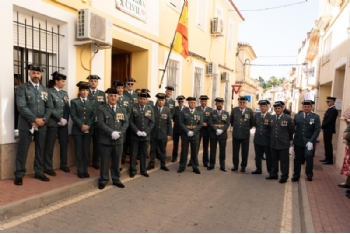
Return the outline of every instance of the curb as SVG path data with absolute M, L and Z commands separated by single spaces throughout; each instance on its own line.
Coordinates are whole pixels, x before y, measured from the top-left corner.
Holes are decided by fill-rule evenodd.
M 315 228 L 314 228 L 310 205 L 308 197 L 305 179 L 305 173 L 303 169 L 304 168 L 303 166 L 301 176 L 298 184 L 299 200 L 300 213 L 301 225 L 301 232 L 304 233 L 315 233 Z

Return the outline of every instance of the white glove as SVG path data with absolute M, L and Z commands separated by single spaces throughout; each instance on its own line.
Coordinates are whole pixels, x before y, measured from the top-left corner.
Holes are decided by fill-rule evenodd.
M 147 133 L 143 131 L 144 132 L 141 132 L 143 137 L 146 137 L 147 135 Z
M 309 150 L 313 150 L 313 144 L 310 142 L 309 141 L 306 145 L 307 149 Z
M 293 147 L 293 141 L 290 141 L 290 147 Z
M 217 135 L 219 136 L 220 135 L 224 132 L 223 131 L 222 129 L 217 129 L 216 134 Z
M 139 130 L 136 134 L 139 136 L 143 136 L 142 132 L 140 131 Z
M 120 134 L 118 132 L 114 131 L 114 133 L 113 131 L 111 135 L 113 140 L 118 140 L 116 139 L 120 138 Z
M 63 118 L 62 119 L 60 123 L 63 125 L 61 126 L 65 126 L 67 124 L 67 120 Z
M 65 126 L 61 123 L 63 122 L 57 122 L 58 125 L 63 126 Z
M 187 133 L 188 137 L 192 137 L 194 135 L 193 131 L 190 131 Z

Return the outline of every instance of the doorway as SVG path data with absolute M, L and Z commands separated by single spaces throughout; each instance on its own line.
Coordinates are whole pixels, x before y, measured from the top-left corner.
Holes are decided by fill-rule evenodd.
M 113 47 L 112 50 L 112 62 L 111 81 L 112 83 L 117 80 L 124 82 L 124 81 L 127 77 L 131 77 L 130 70 L 131 72 L 131 54 L 130 52 L 119 49 Z

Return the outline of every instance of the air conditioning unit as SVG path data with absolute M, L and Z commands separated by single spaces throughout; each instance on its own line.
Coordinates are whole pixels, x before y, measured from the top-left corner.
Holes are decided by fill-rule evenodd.
M 221 18 L 214 18 L 211 22 L 211 34 L 216 35 L 223 35 L 224 28 L 223 21 Z
M 102 15 L 88 8 L 78 10 L 77 29 L 77 40 L 92 40 L 96 42 L 100 45 L 112 45 L 112 37 L 113 23 L 111 19 L 109 19 Z
M 230 80 L 230 76 L 232 75 L 228 72 L 223 72 L 221 75 L 221 81 L 224 82 L 229 82 Z
M 210 62 L 209 64 L 208 62 L 207 69 L 207 75 L 217 75 L 218 71 L 218 64 L 216 63 Z

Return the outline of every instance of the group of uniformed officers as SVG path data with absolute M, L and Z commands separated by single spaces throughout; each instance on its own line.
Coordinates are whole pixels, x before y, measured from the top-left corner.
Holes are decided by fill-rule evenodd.
M 266 158 L 266 168 L 269 175 L 266 179 L 278 179 L 279 167 L 281 172 L 280 183 L 285 183 L 289 176 L 289 148 L 294 145 L 295 152 L 293 181 L 299 181 L 301 165 L 305 159 L 307 180 L 312 181 L 313 149 L 320 130 L 320 120 L 318 115 L 312 112 L 313 101 L 303 101 L 303 110 L 295 116 L 294 121 L 289 114 L 285 114 L 284 103 L 280 101 L 273 104 L 275 115 L 268 113 L 270 102 L 266 100 L 259 101 L 261 112 L 256 114 L 247 106 L 247 97 L 238 97 L 238 106 L 232 109 L 231 115 L 223 109 L 224 98 L 216 97 L 215 102 L 216 110 L 207 106 L 208 96 L 200 95 L 200 106 L 196 106 L 197 101 L 195 97 L 185 98 L 182 94 L 176 98 L 178 106 L 171 97 L 174 88 L 167 85 L 165 93 L 158 93 L 156 103 L 146 100 L 150 97 L 148 89 L 143 89 L 139 92 L 134 92 L 134 78 L 126 78 L 125 82 L 115 81 L 112 86 L 104 92 L 97 89 L 99 76 L 95 75 L 88 76 L 88 82 L 78 82 L 79 96 L 69 101 L 68 93 L 64 91 L 66 76 L 57 72 L 53 73 L 50 89 L 40 85 L 42 68 L 31 63 L 28 67 L 30 80 L 18 86 L 16 94 L 16 102 L 19 113 L 18 127 L 19 131 L 19 142 L 16 158 L 15 185 L 22 185 L 26 169 L 25 165 L 29 146 L 34 136 L 35 144 L 35 158 L 34 162 L 35 178 L 44 181 L 51 181 L 44 175 L 56 176 L 52 163 L 54 145 L 57 136 L 60 144 L 60 170 L 70 173 L 67 163 L 68 135 L 68 123 L 70 115 L 73 123 L 71 132 L 74 140 L 75 162 L 78 178 L 89 178 L 88 167 L 90 163 L 90 145 L 92 141 L 93 149 L 91 164 L 95 169 L 100 170 L 99 189 L 103 189 L 109 180 L 109 164 L 113 185 L 124 188 L 120 180 L 120 161 L 124 165 L 127 153 L 130 157 L 129 175 L 132 179 L 137 172 L 137 159 L 140 158 L 140 174 L 149 178 L 147 171 L 154 169 L 156 157 L 160 162 L 160 170 L 169 171 L 166 165 L 166 146 L 168 141 L 173 139 L 172 163 L 178 161 L 178 144 L 181 136 L 181 152 L 178 173 L 184 172 L 187 166 L 192 166 L 193 172 L 200 175 L 198 156 L 201 140 L 203 147 L 203 166 L 210 170 L 215 168 L 217 147 L 219 143 L 219 160 L 220 170 L 226 172 L 225 162 L 226 156 L 227 131 L 232 125 L 233 167 L 230 171 L 237 171 L 240 164 L 242 173 L 246 171 L 248 155 L 250 132 L 252 126 L 256 128 L 254 139 L 256 170 L 251 174 L 262 174 L 262 160 Z M 150 158 L 148 166 L 145 165 L 150 142 Z M 186 163 L 190 146 L 190 161 Z M 242 147 L 241 164 L 239 154 Z M 183 105 L 186 99 L 188 106 Z M 207 151 L 210 144 L 210 152 Z

